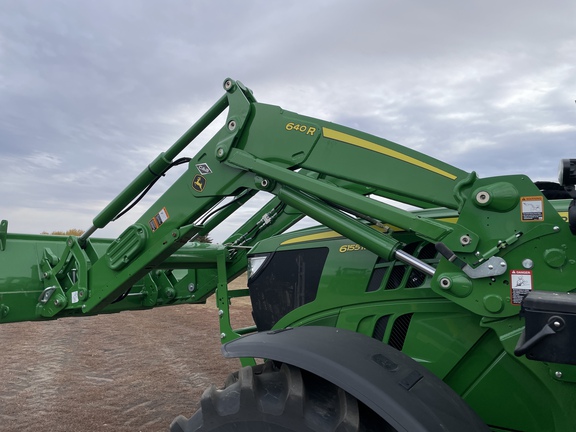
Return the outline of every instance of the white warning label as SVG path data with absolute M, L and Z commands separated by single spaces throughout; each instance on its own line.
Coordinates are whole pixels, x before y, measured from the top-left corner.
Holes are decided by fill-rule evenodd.
M 153 232 L 157 230 L 165 221 L 169 219 L 169 216 L 167 211 L 165 207 L 149 221 L 149 225 L 151 229 Z
M 529 197 L 521 197 L 521 220 L 530 222 L 535 221 L 544 221 L 544 213 L 543 196 L 531 196 Z
M 511 286 L 511 303 L 515 305 L 520 305 L 523 299 L 532 289 L 532 270 L 512 270 L 511 273 L 510 288 Z

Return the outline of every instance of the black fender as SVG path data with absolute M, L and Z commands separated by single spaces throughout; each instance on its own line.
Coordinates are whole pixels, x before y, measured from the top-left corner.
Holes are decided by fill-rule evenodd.
M 355 332 L 329 327 L 308 326 L 251 334 L 227 343 L 222 348 L 223 355 L 228 358 L 251 357 L 269 359 L 293 365 L 330 381 L 362 402 L 400 431 L 413 432 L 477 432 L 490 432 L 489 428 L 455 391 L 423 366 L 401 352 L 379 341 Z

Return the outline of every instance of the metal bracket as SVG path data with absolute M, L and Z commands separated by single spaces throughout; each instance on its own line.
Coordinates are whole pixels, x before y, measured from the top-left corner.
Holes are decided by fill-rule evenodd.
M 468 265 L 463 265 L 462 269 L 470 278 L 475 279 L 498 276 L 506 272 L 507 268 L 507 264 L 506 261 L 499 257 L 493 256 L 475 268 Z
M 39 297 L 38 302 L 42 304 L 46 304 L 50 299 L 53 293 L 56 291 L 57 287 L 56 286 L 52 286 L 44 289 Z
M 443 243 L 439 242 L 435 246 L 438 252 L 442 255 L 449 261 L 458 267 L 468 276 L 472 279 L 477 279 L 481 278 L 498 276 L 506 272 L 507 268 L 507 264 L 505 260 L 497 256 L 493 256 L 484 261 L 476 267 L 472 267 L 460 258 Z

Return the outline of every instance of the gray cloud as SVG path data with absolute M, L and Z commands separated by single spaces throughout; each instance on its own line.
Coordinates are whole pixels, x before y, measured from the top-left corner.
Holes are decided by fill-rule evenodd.
M 559 158 L 574 156 L 576 75 L 576 39 L 573 28 L 576 4 L 548 5 L 536 0 L 499 2 L 420 1 L 334 1 L 274 3 L 261 0 L 238 3 L 218 1 L 31 2 L 3 1 L 0 12 L 0 158 L 4 166 L 0 175 L 1 217 L 9 219 L 11 231 L 35 232 L 88 227 L 96 213 L 159 153 L 171 145 L 222 93 L 221 83 L 228 75 L 252 87 L 258 100 L 308 115 L 340 123 L 399 142 L 467 170 L 475 170 L 482 176 L 527 172 L 533 179 L 554 178 Z M 144 204 L 149 205 L 169 183 L 171 177 L 155 188 Z M 124 228 L 120 223 L 103 234 L 116 235 Z

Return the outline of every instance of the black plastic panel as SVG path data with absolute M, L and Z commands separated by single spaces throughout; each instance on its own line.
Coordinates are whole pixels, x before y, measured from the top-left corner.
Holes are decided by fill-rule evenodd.
M 256 275 L 248 280 L 248 284 L 253 310 L 253 318 L 259 331 L 271 329 L 278 320 L 291 311 L 303 305 L 313 301 L 316 297 L 319 283 L 329 250 L 328 248 L 314 248 L 310 249 L 289 250 L 277 252 L 266 261 L 263 268 L 259 269 Z

